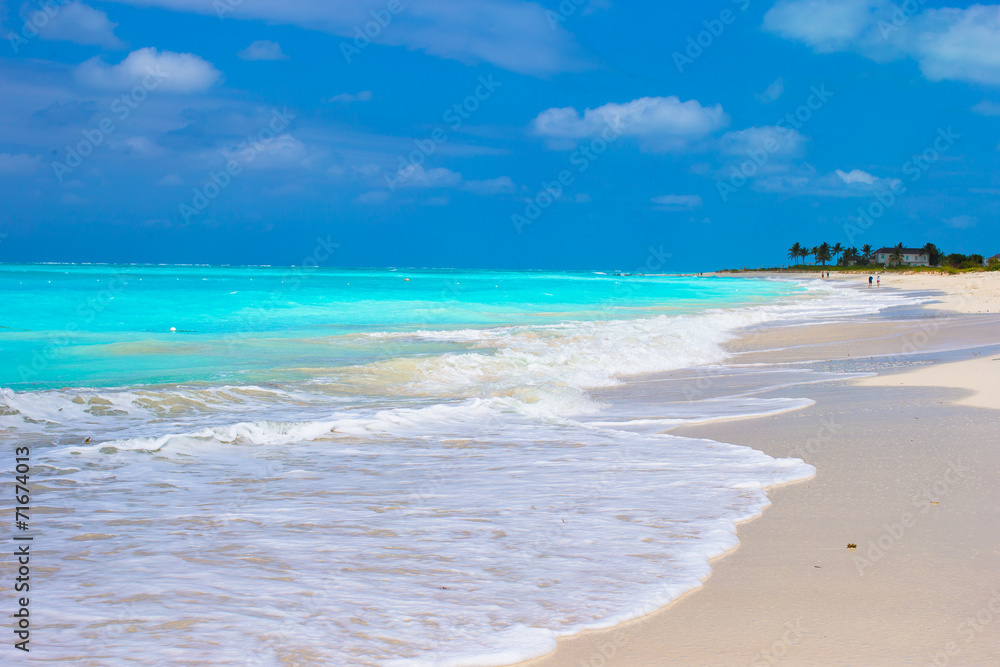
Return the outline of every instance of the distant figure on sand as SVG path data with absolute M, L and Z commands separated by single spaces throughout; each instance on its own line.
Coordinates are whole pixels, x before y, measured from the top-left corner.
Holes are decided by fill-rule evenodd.
M 881 277 L 879 273 L 876 278 L 876 286 L 879 287 L 880 287 L 880 285 Z
M 873 276 L 871 275 L 870 274 L 868 279 L 869 285 L 870 289 L 871 288 L 873 284 Z

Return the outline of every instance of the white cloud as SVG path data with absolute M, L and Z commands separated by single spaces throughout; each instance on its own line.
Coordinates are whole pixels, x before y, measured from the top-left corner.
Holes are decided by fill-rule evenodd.
M 703 203 L 702 198 L 698 195 L 683 195 L 672 194 L 654 197 L 651 201 L 663 210 L 669 210 L 673 211 L 680 210 L 688 210 L 700 207 Z
M 267 40 L 258 40 L 253 42 L 244 49 L 238 52 L 237 55 L 240 59 L 248 61 L 269 61 L 284 60 L 288 58 L 282 51 L 279 43 Z
M 791 157 L 802 155 L 807 139 L 797 131 L 790 128 L 771 126 L 760 126 L 726 133 L 720 138 L 719 143 L 720 150 L 725 154 L 742 156 L 765 153 L 770 157 L 774 156 Z
M 660 148 L 671 148 L 691 140 L 700 138 L 726 125 L 729 119 L 719 104 L 709 107 L 702 106 L 697 100 L 681 102 L 677 96 L 665 97 L 644 97 L 623 104 L 609 103 L 594 109 L 586 109 L 582 115 L 574 108 L 551 108 L 539 114 L 533 121 L 533 129 L 536 134 L 550 139 L 565 140 L 578 139 L 605 134 L 638 137 L 651 140 Z
M 974 5 L 964 9 L 948 8 L 929 10 L 914 20 L 914 29 L 909 36 L 909 47 L 920 63 L 921 69 L 927 78 L 936 81 L 945 79 L 969 81 L 993 85 L 1000 85 L 1000 5 Z
M 139 136 L 133 136 L 124 140 L 121 145 L 122 149 L 129 154 L 142 157 L 155 157 L 161 155 L 166 151 L 148 138 Z
M 83 84 L 96 89 L 123 91 L 140 84 L 149 89 L 182 93 L 200 92 L 210 88 L 222 75 L 212 64 L 191 53 L 158 52 L 155 48 L 149 47 L 131 52 L 122 62 L 116 65 L 108 65 L 97 56 L 79 65 L 75 71 L 76 78 Z
M 884 3 L 877 0 L 781 0 L 764 15 L 764 28 L 786 38 L 804 42 L 820 52 L 830 52 L 850 48 L 862 34 L 873 25 L 876 17 L 875 11 Z
M 829 174 L 819 175 L 811 168 L 807 166 L 785 174 L 774 174 L 758 180 L 754 185 L 756 189 L 767 192 L 777 192 L 799 196 L 843 197 L 867 197 L 886 190 L 896 190 L 901 184 L 900 179 L 879 177 L 858 169 L 848 172 L 838 169 Z
M 876 177 L 869 173 L 859 169 L 854 169 L 849 172 L 845 172 L 839 169 L 834 172 L 845 184 L 862 183 L 862 184 L 871 185 L 877 181 Z
M 410 164 L 397 172 L 396 177 L 400 179 L 397 184 L 402 187 L 427 188 L 456 187 L 462 183 L 462 178 L 460 174 L 445 168 L 433 168 L 426 171 L 422 165 L 416 164 Z
M 115 36 L 114 31 L 118 24 L 110 22 L 105 12 L 97 10 L 79 2 L 73 1 L 56 8 L 50 19 L 39 31 L 39 37 L 44 40 L 59 41 L 68 41 L 80 44 L 101 46 L 114 49 L 124 47 L 123 42 Z
M 507 176 L 502 176 L 497 178 L 491 179 L 467 181 L 464 186 L 465 189 L 476 194 L 493 194 L 514 192 L 517 188 L 511 178 Z
M 34 173 L 39 165 L 41 160 L 41 156 L 33 156 L 26 154 L 20 154 L 0 153 L 0 173 L 11 175 L 25 175 Z
M 967 215 L 960 215 L 944 220 L 945 224 L 956 229 L 969 229 L 975 227 L 978 221 L 978 217 Z
M 973 5 L 966 8 L 932 8 L 915 15 L 899 14 L 890 0 L 782 0 L 764 15 L 764 28 L 784 37 L 806 43 L 818 52 L 853 51 L 877 61 L 904 58 L 916 59 L 924 76 L 932 81 L 955 80 L 1000 86 L 1000 5 Z
M 310 168 L 317 160 L 318 156 L 301 141 L 288 133 L 276 136 L 269 140 L 262 139 L 236 148 L 225 149 L 221 152 L 229 159 L 234 160 L 246 168 L 264 170 L 276 170 L 300 168 Z
M 972 107 L 972 111 L 978 114 L 989 116 L 1000 116 L 1000 104 L 987 100 L 985 100 L 978 103 Z
M 388 3 L 384 0 L 323 1 L 319 0 L 251 0 L 210 2 L 206 0 L 120 0 L 138 6 L 156 6 L 178 11 L 277 24 L 288 24 L 336 35 L 342 39 L 331 45 L 334 51 L 331 57 L 349 62 L 366 56 L 363 51 L 369 47 L 357 35 L 381 45 L 397 46 L 467 63 L 489 62 L 511 71 L 539 75 L 582 69 L 585 65 L 570 33 L 560 27 L 552 28 L 540 3 L 511 0 L 438 0 L 419 2 Z M 400 6 L 402 11 L 390 12 L 389 6 Z
M 763 93 L 755 95 L 759 102 L 767 104 L 774 102 L 784 93 L 784 83 L 783 78 L 779 78 L 768 86 Z
M 398 171 L 394 174 L 393 180 L 397 187 L 416 188 L 447 188 L 460 189 L 480 195 L 496 194 L 514 192 L 517 188 L 509 176 L 501 176 L 493 179 L 477 180 L 465 180 L 460 173 L 444 168 L 425 169 L 421 164 L 411 164 Z
M 373 96 L 371 91 L 367 90 L 355 94 L 349 93 L 343 93 L 330 97 L 328 101 L 333 102 L 349 103 L 363 101 L 371 101 Z

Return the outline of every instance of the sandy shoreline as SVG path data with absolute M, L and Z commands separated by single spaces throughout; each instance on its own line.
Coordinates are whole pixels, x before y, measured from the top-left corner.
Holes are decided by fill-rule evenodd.
M 881 274 L 881 288 L 937 292 L 940 303 L 930 304 L 926 307 L 935 310 L 962 313 L 1000 313 L 1000 271 L 955 274 L 918 272 L 910 273 L 893 272 Z M 813 280 L 820 279 L 816 273 L 803 273 L 785 272 L 778 273 L 756 272 L 723 275 L 750 278 L 769 277 L 796 280 Z M 879 272 L 832 272 L 827 280 L 867 287 L 868 276 Z
M 797 456 L 818 468 L 815 479 L 770 489 L 771 506 L 762 517 L 739 526 L 740 547 L 712 562 L 713 572 L 704 585 L 657 612 L 608 630 L 587 632 L 560 640 L 556 652 L 523 664 L 532 667 L 682 665 L 858 664 L 986 664 L 1000 656 L 1000 484 L 1000 441 L 996 426 L 1000 395 L 995 379 L 1000 368 L 1000 317 L 982 314 L 1000 309 L 1000 273 L 951 275 L 883 275 L 883 287 L 941 291 L 938 305 L 888 321 L 754 332 L 732 344 L 737 363 L 813 363 L 828 359 L 836 371 L 868 370 L 867 364 L 878 364 L 878 375 L 783 388 L 761 396 L 804 397 L 817 401 L 812 407 L 769 417 L 681 426 L 670 432 L 750 446 L 776 457 Z M 861 281 L 861 275 L 831 277 L 839 281 Z

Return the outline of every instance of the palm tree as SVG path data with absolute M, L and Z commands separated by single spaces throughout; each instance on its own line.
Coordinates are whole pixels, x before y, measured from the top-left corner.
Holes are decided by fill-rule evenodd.
M 843 253 L 845 249 L 843 245 L 839 242 L 838 242 L 832 246 L 831 251 L 834 257 L 835 261 L 839 264 L 839 256 Z
M 935 266 L 940 262 L 941 257 L 941 253 L 934 243 L 928 242 L 921 250 L 928 254 L 928 261 L 930 265 Z
M 829 243 L 823 242 L 820 246 L 814 249 L 814 255 L 817 261 L 821 263 L 825 267 L 827 262 L 831 259 L 831 247 Z
M 793 260 L 793 263 L 796 262 L 800 255 L 802 248 L 801 244 L 799 242 L 795 242 L 788 251 L 788 255 L 789 259 Z
M 799 252 L 799 256 L 801 259 L 803 263 L 810 253 L 809 249 L 804 246 L 800 248 Z
M 843 255 L 843 266 L 849 266 L 857 262 L 859 255 L 858 249 L 855 247 L 851 247 L 844 250 Z
M 865 259 L 866 263 L 869 263 L 873 257 L 874 251 L 873 247 L 869 244 L 864 244 L 862 247 L 863 258 Z
M 894 247 L 892 252 L 889 257 L 889 262 L 890 266 L 898 266 L 902 263 L 903 259 L 903 244 L 900 242 Z

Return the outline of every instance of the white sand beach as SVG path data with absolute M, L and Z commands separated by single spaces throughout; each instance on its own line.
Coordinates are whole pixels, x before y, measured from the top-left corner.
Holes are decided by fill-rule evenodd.
M 713 571 L 703 586 L 653 614 L 605 631 L 587 632 L 561 640 L 555 653 L 523 665 L 547 667 L 594 665 L 769 665 L 778 663 L 827 665 L 990 664 L 1000 655 L 1000 453 L 997 429 L 1000 318 L 983 314 L 1000 304 L 1000 273 L 951 275 L 883 275 L 883 287 L 942 291 L 938 302 L 901 321 L 756 332 L 733 343 L 738 361 L 775 363 L 832 360 L 889 359 L 898 364 L 873 376 L 779 389 L 770 395 L 811 398 L 816 405 L 775 416 L 682 426 L 670 432 L 751 446 L 776 457 L 799 456 L 817 468 L 815 479 L 770 489 L 772 504 L 760 518 L 739 525 L 739 547 L 713 562 Z M 861 276 L 837 276 L 835 280 L 860 281 Z

